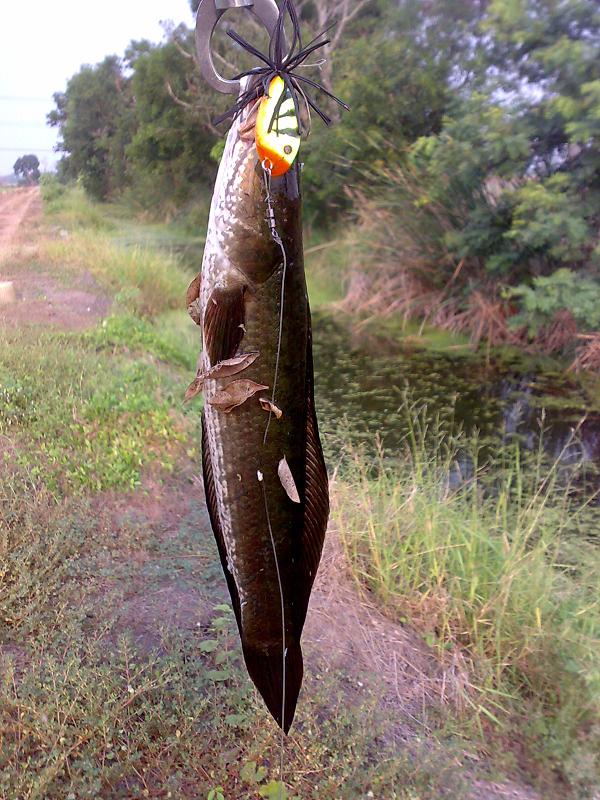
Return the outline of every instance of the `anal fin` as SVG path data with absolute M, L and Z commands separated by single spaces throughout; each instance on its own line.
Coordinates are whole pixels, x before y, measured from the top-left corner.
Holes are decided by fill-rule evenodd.
M 314 401 L 312 345 L 312 336 L 309 322 L 306 365 L 307 374 L 306 381 L 307 404 L 306 411 L 306 443 L 304 513 L 300 559 L 300 566 L 302 586 L 301 601 L 299 608 L 299 624 L 298 637 L 303 626 L 311 591 L 319 565 L 329 517 L 329 496 L 328 477 L 318 430 L 318 426 Z

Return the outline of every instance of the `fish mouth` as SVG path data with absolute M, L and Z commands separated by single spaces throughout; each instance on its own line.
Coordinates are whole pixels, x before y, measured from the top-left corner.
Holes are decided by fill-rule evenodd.
M 285 658 L 285 676 L 281 645 L 266 647 L 249 646 L 242 641 L 243 654 L 249 674 L 262 697 L 271 715 L 287 735 L 293 721 L 303 676 L 303 661 L 300 643 L 288 643 Z

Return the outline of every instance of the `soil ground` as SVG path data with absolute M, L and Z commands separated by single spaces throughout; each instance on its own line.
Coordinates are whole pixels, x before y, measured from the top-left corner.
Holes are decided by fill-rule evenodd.
M 334 531 L 330 530 L 311 602 L 303 641 L 307 675 L 317 676 L 325 671 L 339 674 L 346 704 L 359 704 L 362 697 L 375 694 L 392 723 L 391 736 L 397 746 L 418 756 L 425 746 L 430 756 L 443 762 L 456 759 L 456 752 L 451 755 L 429 734 L 428 717 L 452 698 L 450 687 L 458 685 L 463 667 L 454 663 L 442 668 L 418 635 L 405 626 L 395 624 L 359 595 L 348 571 Z M 160 487 L 149 480 L 138 491 L 127 494 L 106 493 L 93 500 L 118 537 L 120 528 L 132 519 L 143 522 L 146 534 L 135 553 L 129 553 L 130 565 L 140 567 L 136 576 L 123 579 L 118 612 L 120 631 L 129 633 L 140 651 L 148 651 L 160 644 L 157 631 L 166 627 L 183 632 L 208 625 L 214 604 L 228 599 L 205 507 L 199 465 L 183 464 L 175 479 Z M 38 189 L 15 190 L 0 196 L 0 281 L 13 280 L 18 301 L 0 307 L 0 326 L 41 325 L 76 331 L 94 324 L 109 312 L 110 302 L 87 275 L 81 275 L 76 284 L 68 287 L 51 274 L 23 270 L 13 264 L 9 254 L 16 248 L 32 247 L 38 234 L 41 205 Z M 518 782 L 493 782 L 477 779 L 468 764 L 482 759 L 466 745 L 455 769 L 464 773 L 471 787 L 468 797 L 478 800 L 501 798 L 535 800 L 541 795 Z M 160 545 L 175 543 L 183 530 L 191 531 L 197 546 L 195 557 L 204 565 L 205 582 L 186 580 L 182 571 L 160 571 Z M 155 578 L 148 582 L 149 566 L 153 567 Z M 189 553 L 183 556 L 182 566 L 190 560 Z

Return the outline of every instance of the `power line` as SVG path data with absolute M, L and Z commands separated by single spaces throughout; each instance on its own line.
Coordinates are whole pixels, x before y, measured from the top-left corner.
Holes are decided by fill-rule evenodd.
M 21 152 L 26 150 L 39 152 L 50 153 L 55 153 L 55 150 L 41 147 L 36 147 L 22 146 L 17 148 L 9 147 L 0 147 L 0 152 Z
M 39 102 L 43 102 L 47 103 L 52 102 L 51 96 L 41 97 L 14 96 L 6 95 L 0 95 L 0 101 L 18 101 Z
M 47 127 L 47 123 L 46 123 L 41 120 L 37 121 L 5 120 L 0 120 L 0 126 L 4 125 L 14 127 Z

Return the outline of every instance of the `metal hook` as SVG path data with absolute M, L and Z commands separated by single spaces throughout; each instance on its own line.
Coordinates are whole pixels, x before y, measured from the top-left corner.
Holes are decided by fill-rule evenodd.
M 222 15 L 230 8 L 247 8 L 266 28 L 271 36 L 274 32 L 279 16 L 279 9 L 275 0 L 201 0 L 197 11 L 196 28 L 196 43 L 198 59 L 201 74 L 210 86 L 220 92 L 240 95 L 240 81 L 224 79 L 217 71 L 213 61 L 211 49 L 211 38 L 216 25 Z

